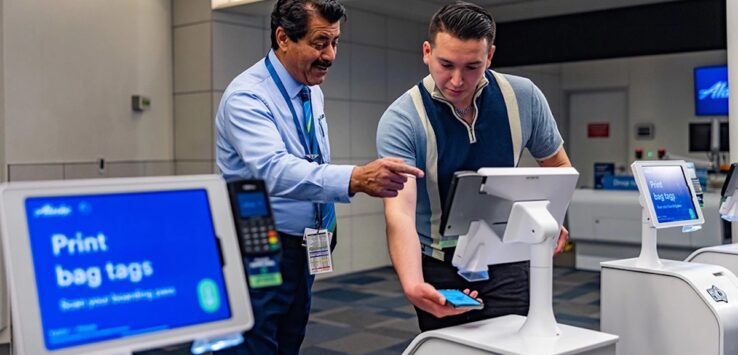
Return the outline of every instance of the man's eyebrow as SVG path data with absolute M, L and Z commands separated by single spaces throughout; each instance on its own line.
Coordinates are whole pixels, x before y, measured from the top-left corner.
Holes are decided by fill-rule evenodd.
M 470 62 L 466 63 L 463 63 L 463 65 L 473 65 L 482 64 L 482 61 L 477 60 L 477 61 Z M 451 64 L 455 64 L 455 63 L 449 60 L 442 57 L 439 57 L 439 60 L 445 63 Z

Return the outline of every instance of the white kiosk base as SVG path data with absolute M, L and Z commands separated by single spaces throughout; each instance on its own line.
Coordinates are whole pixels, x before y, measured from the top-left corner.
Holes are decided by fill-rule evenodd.
M 493 354 L 518 355 L 528 354 L 552 355 L 575 354 L 598 355 L 615 355 L 618 336 L 562 324 L 558 324 L 562 334 L 552 337 L 529 337 L 520 335 L 519 331 L 527 317 L 515 315 L 505 316 L 461 325 L 422 333 L 417 337 L 413 341 L 403 354 L 431 355 L 429 354 L 451 355 Z
M 721 245 L 710 247 L 702 248 L 693 252 L 685 261 L 699 263 L 717 265 L 724 267 L 738 276 L 738 244 L 728 244 L 726 245 Z
M 711 354 L 720 355 L 738 354 L 738 278 L 725 268 L 718 266 L 667 260 L 660 260 L 660 265 L 639 266 L 637 258 L 602 263 L 601 314 L 601 331 L 620 335 L 617 354 L 638 355 L 666 354 L 673 355 Z

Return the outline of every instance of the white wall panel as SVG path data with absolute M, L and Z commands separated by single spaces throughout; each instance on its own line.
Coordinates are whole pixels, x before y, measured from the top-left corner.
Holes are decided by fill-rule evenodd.
M 423 64 L 421 51 L 417 50 L 415 53 L 390 49 L 388 52 L 388 57 L 386 74 L 387 80 L 387 98 L 388 102 L 392 102 L 413 86 L 417 84 L 422 78 L 428 74 L 427 69 Z
M 210 90 L 212 77 L 212 51 L 211 44 L 212 40 L 211 31 L 212 23 L 208 22 L 195 25 L 174 28 L 173 32 L 174 40 L 174 93 L 183 93 Z
M 328 125 L 328 130 L 331 152 L 331 158 L 334 162 L 338 159 L 346 159 L 351 157 L 351 137 L 350 139 L 351 130 L 350 105 L 348 101 L 333 100 L 327 99 L 325 102 L 325 112 Z
M 213 65 L 213 89 L 218 90 L 224 90 L 231 80 L 260 60 L 267 54 L 260 49 L 264 46 L 263 30 L 258 28 L 248 27 L 226 23 L 216 22 L 212 22 L 213 38 L 213 53 L 212 57 Z
M 350 99 L 350 82 L 352 46 L 350 43 L 344 42 L 339 42 L 336 59 L 329 70 L 325 80 L 321 86 L 325 98 L 334 99 Z
M 173 25 L 176 26 L 199 22 L 208 21 L 212 18 L 211 2 L 207 0 L 172 0 L 172 6 L 173 12 L 172 17 Z
M 376 46 L 386 47 L 386 34 L 387 32 L 386 17 L 384 16 L 356 9 L 349 9 L 347 12 L 348 20 L 346 24 L 349 34 L 351 42 Z
M 386 101 L 386 50 L 382 48 L 353 44 L 351 48 L 350 72 L 351 76 L 350 91 L 352 100 L 369 101 Z
M 382 103 L 375 103 L 351 102 L 351 157 L 354 159 L 365 159 L 372 160 L 377 157 L 376 144 L 376 138 L 377 126 L 380 118 L 386 108 L 386 104 Z
M 387 47 L 389 48 L 420 53 L 422 52 L 422 43 L 426 40 L 428 27 L 427 24 L 423 24 L 397 18 L 387 18 Z
M 214 147 L 213 135 L 214 125 L 211 102 L 213 97 L 211 93 L 184 94 L 175 95 L 175 117 L 174 128 L 176 144 L 175 145 L 175 159 L 179 160 L 184 159 L 213 159 L 214 155 L 213 151 Z
M 4 137 L 8 163 L 35 163 L 94 160 L 99 156 L 116 160 L 153 159 L 172 159 L 172 68 L 171 1 L 142 1 L 102 2 L 89 0 L 73 2 L 52 2 L 16 1 L 3 3 L 4 71 L 6 91 L 5 100 L 6 129 Z M 141 114 L 132 113 L 130 101 L 133 93 L 151 97 L 152 108 Z

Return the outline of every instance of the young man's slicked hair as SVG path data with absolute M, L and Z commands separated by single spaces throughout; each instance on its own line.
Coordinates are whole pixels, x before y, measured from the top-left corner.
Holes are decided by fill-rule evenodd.
M 434 14 L 429 25 L 428 41 L 434 47 L 436 37 L 439 32 L 443 32 L 461 40 L 478 39 L 486 38 L 489 46 L 493 45 L 496 31 L 496 26 L 492 15 L 485 9 L 475 4 L 461 1 L 455 1 L 455 2 L 445 5 Z
M 279 0 L 275 5 L 271 14 L 271 47 L 275 50 L 279 48 L 275 33 L 277 28 L 281 26 L 285 31 L 289 39 L 295 42 L 303 38 L 308 33 L 308 25 L 310 17 L 315 11 L 330 23 L 334 23 L 346 18 L 346 11 L 344 6 L 336 0 Z

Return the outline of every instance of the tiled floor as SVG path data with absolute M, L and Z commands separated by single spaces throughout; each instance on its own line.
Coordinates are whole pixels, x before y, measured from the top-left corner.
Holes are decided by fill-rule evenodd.
M 302 347 L 302 355 L 363 354 L 400 354 L 419 332 L 414 310 L 402 293 L 399 282 L 393 269 L 388 267 L 316 281 L 313 290 L 313 306 L 305 340 Z M 599 330 L 600 275 L 598 272 L 579 271 L 567 268 L 554 268 L 553 284 L 554 310 L 558 322 L 591 329 Z M 167 351 L 151 351 L 144 354 L 188 354 L 187 347 L 175 347 Z

